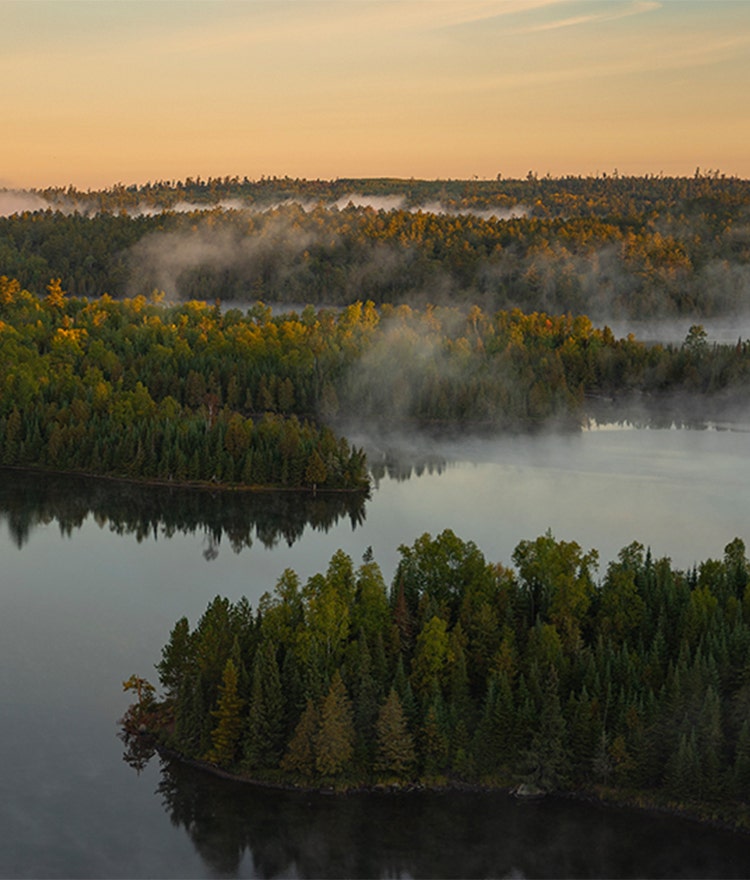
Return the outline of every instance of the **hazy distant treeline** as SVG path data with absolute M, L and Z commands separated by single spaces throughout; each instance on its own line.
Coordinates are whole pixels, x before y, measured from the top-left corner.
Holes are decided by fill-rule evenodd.
M 325 571 L 303 583 L 288 569 L 254 612 L 245 598 L 235 604 L 216 596 L 193 629 L 185 617 L 175 624 L 157 667 L 165 698 L 158 702 L 150 685 L 135 675 L 128 683 L 141 697 L 128 716 L 128 725 L 147 724 L 168 745 L 187 755 L 257 779 L 320 786 L 457 781 L 509 785 L 524 781 L 544 790 L 602 786 L 699 810 L 702 815 L 746 823 L 750 772 L 750 685 L 746 671 L 750 637 L 750 570 L 741 539 L 728 543 L 720 560 L 707 560 L 689 572 L 675 570 L 668 559 L 655 559 L 636 542 L 623 549 L 600 581 L 596 579 L 597 553 L 547 535 L 520 542 L 513 554 L 514 570 L 487 562 L 476 546 L 447 531 L 399 548 L 401 558 L 390 589 L 369 553 L 358 568 L 339 550 Z
M 28 193 L 28 211 L 20 194 L 13 200 L 15 215 L 0 218 L 0 272 L 37 291 L 54 276 L 71 295 L 147 296 L 159 289 L 169 298 L 338 305 L 369 299 L 376 303 L 478 304 L 487 309 L 584 313 L 598 320 L 682 315 L 707 316 L 747 310 L 750 303 L 750 181 L 698 173 L 694 178 L 605 177 L 479 181 L 351 180 L 313 181 L 273 178 L 254 181 L 237 178 L 171 181 L 85 193 L 69 188 Z

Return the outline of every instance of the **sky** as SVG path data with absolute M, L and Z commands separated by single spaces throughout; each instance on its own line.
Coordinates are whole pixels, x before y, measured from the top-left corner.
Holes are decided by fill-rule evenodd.
M 0 115 L 0 188 L 35 188 L 73 185 L 82 189 L 209 176 L 374 177 L 453 179 L 608 173 L 692 175 L 697 168 L 750 178 L 750 0 L 332 0 L 0 0 Z

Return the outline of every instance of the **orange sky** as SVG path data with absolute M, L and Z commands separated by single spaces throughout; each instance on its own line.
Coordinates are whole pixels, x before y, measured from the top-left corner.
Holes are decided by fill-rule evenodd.
M 300 0 L 191 0 L 92 0 L 0 0 L 0 107 L 5 126 L 0 143 L 0 188 L 75 184 L 82 188 L 209 175 L 450 178 L 539 175 L 594 174 L 598 172 L 692 174 L 698 166 L 750 178 L 750 2 L 713 0 Z

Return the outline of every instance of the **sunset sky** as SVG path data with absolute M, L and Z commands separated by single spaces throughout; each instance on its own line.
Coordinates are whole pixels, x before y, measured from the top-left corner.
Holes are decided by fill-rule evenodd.
M 4 126 L 0 147 L 0 188 L 74 184 L 83 189 L 200 176 L 384 177 L 452 178 L 580 174 L 693 174 L 697 167 L 750 178 L 750 2 L 714 0 L 285 0 L 118 0 L 0 0 L 0 105 Z

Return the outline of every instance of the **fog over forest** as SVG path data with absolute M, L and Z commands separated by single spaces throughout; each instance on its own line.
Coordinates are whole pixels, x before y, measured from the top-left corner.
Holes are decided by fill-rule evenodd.
M 199 178 L 85 192 L 68 187 L 24 191 L 0 190 L 0 271 L 32 290 L 41 290 L 55 276 L 70 295 L 148 296 L 162 290 L 168 301 L 199 299 L 212 302 L 342 306 L 358 300 L 417 306 L 444 305 L 579 314 L 651 338 L 648 320 L 674 321 L 674 330 L 662 323 L 655 339 L 678 341 L 693 322 L 730 320 L 743 332 L 750 309 L 750 183 L 699 170 L 693 178 L 596 176 L 540 179 L 531 172 L 524 180 L 425 181 L 392 179 L 312 181 L 284 178 Z

